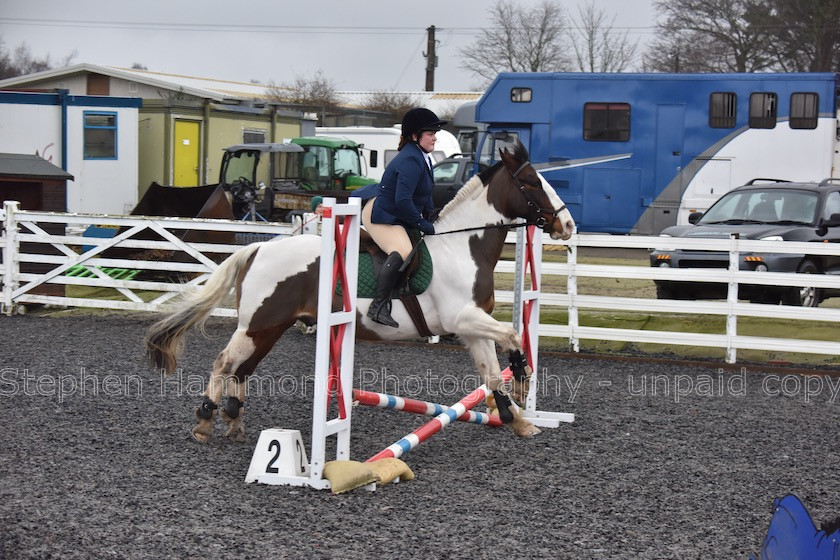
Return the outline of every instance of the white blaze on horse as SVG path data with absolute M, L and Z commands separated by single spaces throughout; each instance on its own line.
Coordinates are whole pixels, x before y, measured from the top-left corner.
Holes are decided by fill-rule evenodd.
M 511 404 L 503 382 L 495 344 L 510 352 L 514 378 L 512 396 L 522 406 L 528 390 L 520 337 L 510 325 L 501 323 L 490 315 L 494 305 L 494 269 L 501 254 L 509 227 L 521 218 L 544 229 L 554 239 L 568 239 L 576 228 L 572 216 L 554 190 L 530 164 L 526 150 L 519 142 L 511 151 L 501 150 L 501 161 L 468 181 L 441 211 L 435 224 L 436 234 L 425 237 L 434 272 L 427 290 L 416 296 L 431 334 L 456 334 L 468 349 L 485 383 L 494 393 L 502 418 L 521 436 L 535 435 L 540 430 L 521 416 Z M 244 439 L 243 408 L 247 379 L 283 333 L 300 318 L 316 318 L 321 241 L 319 236 L 302 235 L 245 246 L 225 260 L 201 289 L 184 295 L 173 313 L 150 327 L 146 337 L 147 352 L 154 367 L 173 373 L 188 329 L 202 326 L 213 310 L 235 287 L 238 305 L 238 326 L 225 348 L 217 356 L 201 407 L 196 410 L 197 425 L 192 432 L 197 441 L 206 442 L 212 437 L 217 410 L 226 388 L 229 397 L 220 415 L 228 424 L 227 437 Z M 392 316 L 400 325 L 397 329 L 375 323 L 365 316 L 372 299 L 357 298 L 357 338 L 368 340 L 401 340 L 415 338 L 421 334 L 400 300 L 393 300 Z M 335 296 L 334 307 L 340 308 L 340 296 Z

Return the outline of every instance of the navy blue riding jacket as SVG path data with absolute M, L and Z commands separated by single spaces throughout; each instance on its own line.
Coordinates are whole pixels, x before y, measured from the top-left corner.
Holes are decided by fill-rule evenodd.
M 351 196 L 362 197 L 362 205 L 371 198 L 376 197 L 371 215 L 371 222 L 385 224 L 398 224 L 415 229 L 420 221 L 428 218 L 433 209 L 432 193 L 434 182 L 432 173 L 424 158 L 424 153 L 416 143 L 407 143 L 387 166 L 380 183 L 368 185 L 353 192 Z

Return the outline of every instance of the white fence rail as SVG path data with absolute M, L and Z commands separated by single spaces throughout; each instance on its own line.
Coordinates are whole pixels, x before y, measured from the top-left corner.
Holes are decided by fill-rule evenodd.
M 615 236 L 578 234 L 567 242 L 556 242 L 543 235 L 543 244 L 567 245 L 569 249 L 567 263 L 542 263 L 542 276 L 561 275 L 567 278 L 567 293 L 541 293 L 540 306 L 555 306 L 568 308 L 568 325 L 549 325 L 540 323 L 539 332 L 542 336 L 568 338 L 574 351 L 579 351 L 580 339 L 711 347 L 724 349 L 727 363 L 735 363 L 738 349 L 834 355 L 840 354 L 840 336 L 835 340 L 812 340 L 789 338 L 774 338 L 737 335 L 738 318 L 753 317 L 820 322 L 840 322 L 840 309 L 827 309 L 745 303 L 737 300 L 738 284 L 827 288 L 840 289 L 840 276 L 828 275 L 758 272 L 738 270 L 739 254 L 747 252 L 796 254 L 840 257 L 840 244 L 726 239 L 695 239 L 631 236 Z M 718 282 L 727 284 L 727 301 L 683 301 L 586 295 L 577 294 L 578 281 L 580 277 L 675 281 Z M 576 259 L 580 247 L 659 250 L 691 249 L 729 253 L 730 269 L 685 269 L 642 266 L 579 264 Z M 726 318 L 725 332 L 720 334 L 625 329 L 580 326 L 578 312 L 583 309 L 643 312 L 654 314 L 717 315 Z M 498 291 L 497 302 L 513 302 L 513 291 Z M 513 263 L 502 261 L 497 268 L 497 272 L 514 272 Z
M 840 245 L 765 241 L 690 239 L 579 234 L 562 244 L 543 236 L 543 243 L 568 246 L 567 263 L 542 262 L 542 276 L 559 275 L 566 276 L 566 293 L 541 293 L 540 305 L 568 309 L 567 325 L 539 324 L 540 336 L 567 338 L 576 352 L 582 339 L 722 348 L 729 363 L 735 362 L 738 349 L 772 349 L 777 351 L 833 355 L 840 354 L 840 341 L 745 336 L 737 334 L 739 317 L 764 317 L 785 320 L 840 322 L 840 309 L 796 307 L 742 303 L 737 300 L 738 284 L 809 286 L 840 289 L 840 278 L 835 276 L 765 273 L 727 269 L 667 269 L 644 266 L 578 264 L 578 249 L 584 247 L 639 249 L 666 249 L 685 248 L 729 252 L 731 262 L 737 263 L 740 252 L 785 253 L 840 256 Z M 7 202 L 0 216 L 4 224 L 0 245 L 4 254 L 0 270 L 3 309 L 7 314 L 28 303 L 143 311 L 163 311 L 167 302 L 186 287 L 202 284 L 223 258 L 242 246 L 236 243 L 189 242 L 189 236 L 202 232 L 225 232 L 240 239 L 292 235 L 292 226 L 285 224 L 194 219 L 48 213 L 18 210 L 16 204 Z M 585 277 L 646 280 L 651 282 L 655 279 L 726 283 L 729 295 L 726 301 L 682 301 L 585 295 L 578 294 L 578 279 Z M 641 330 L 582 326 L 579 321 L 580 310 L 607 310 L 661 314 L 691 314 L 718 315 L 726 318 L 725 332 L 718 334 Z M 79 231 L 90 225 L 120 228 L 116 236 L 109 239 L 47 233 L 44 228 L 50 224 L 64 224 Z M 109 255 L 118 250 L 146 251 L 145 257 L 120 258 Z M 496 272 L 514 273 L 514 260 L 500 260 Z M 497 302 L 513 302 L 513 291 L 497 290 Z M 215 315 L 235 316 L 232 306 L 217 309 Z M 58 288 L 59 294 L 42 293 L 46 287 Z M 155 239 L 143 239 L 144 233 L 153 232 Z M 110 293 L 106 300 L 96 289 Z M 34 266 L 42 267 L 38 272 L 26 271 Z M 509 235 L 509 242 L 515 242 L 515 234 Z M 44 254 L 47 247 L 54 254 Z

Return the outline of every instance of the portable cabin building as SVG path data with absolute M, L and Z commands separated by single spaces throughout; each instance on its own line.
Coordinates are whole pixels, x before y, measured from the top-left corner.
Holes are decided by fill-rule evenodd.
M 53 92 L 0 91 L 0 152 L 37 155 L 59 167 L 74 177 L 74 181 L 67 186 L 65 210 L 70 212 L 109 213 L 123 214 L 136 205 L 138 189 L 138 116 L 141 100 L 132 98 L 73 95 L 64 90 Z

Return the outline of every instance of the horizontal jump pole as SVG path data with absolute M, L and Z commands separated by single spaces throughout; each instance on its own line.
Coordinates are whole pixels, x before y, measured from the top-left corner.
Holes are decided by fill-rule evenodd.
M 492 392 L 485 383 L 437 416 L 411 433 L 386 448 L 365 461 L 370 462 L 386 458 L 398 458 L 438 432 L 469 410 L 487 398 Z M 506 383 L 512 376 L 512 372 L 509 367 L 501 372 L 502 378 Z
M 437 416 L 449 410 L 450 407 L 436 403 L 407 398 L 382 393 L 353 389 L 353 399 L 361 405 L 390 409 L 429 416 Z M 491 415 L 481 412 L 468 410 L 455 420 L 466 422 L 497 427 L 503 424 L 498 415 Z

